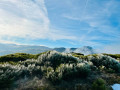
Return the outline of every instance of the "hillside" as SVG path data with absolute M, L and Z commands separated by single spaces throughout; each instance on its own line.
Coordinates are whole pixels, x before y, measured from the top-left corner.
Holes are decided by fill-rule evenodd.
M 18 53 L 23 53 L 36 54 L 50 50 L 52 49 L 44 46 L 36 46 L 32 45 L 34 46 L 30 45 L 23 45 L 9 44 L 0 44 L 0 56 L 9 54 Z
M 95 51 L 96 50 L 89 46 L 84 46 L 80 48 L 63 48 L 65 47 L 57 48 L 52 49 L 55 50 L 59 52 L 63 52 L 68 53 L 72 52 L 77 53 L 81 53 L 85 55 L 98 53 Z
M 20 53 L 12 54 L 0 57 L 0 89 L 15 89 L 19 90 L 21 89 L 30 90 L 28 89 L 39 90 L 77 90 L 88 90 L 98 90 L 111 90 L 111 85 L 115 84 L 116 83 L 120 83 L 120 62 L 119 64 L 120 59 L 116 59 L 109 56 L 110 55 L 96 54 L 83 56 L 85 55 L 78 53 L 61 53 L 54 51 L 48 51 L 43 53 L 34 55 L 30 54 Z
M 1 44 L 0 42 L 0 56 L 9 54 L 18 53 L 25 53 L 34 54 L 38 54 L 46 51 L 53 50 L 60 52 L 71 53 L 69 52 L 82 53 L 86 55 L 90 54 L 94 54 L 97 53 L 96 50 L 89 46 L 84 46 L 80 48 L 66 48 L 62 47 L 54 48 L 50 48 L 45 46 L 41 46 L 29 45 L 23 45 L 9 44 Z

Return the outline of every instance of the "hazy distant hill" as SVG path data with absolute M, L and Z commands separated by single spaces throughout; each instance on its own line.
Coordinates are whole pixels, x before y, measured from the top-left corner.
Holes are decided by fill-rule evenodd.
M 14 53 L 25 53 L 36 54 L 50 50 L 55 50 L 59 52 L 63 52 L 67 53 L 74 52 L 78 53 L 82 53 L 86 55 L 88 54 L 92 54 L 96 53 L 94 49 L 93 48 L 89 46 L 85 46 L 80 48 L 66 48 L 62 47 L 58 48 L 51 48 L 44 46 L 38 46 L 24 45 L 9 44 L 0 44 L 0 55 L 4 55 Z
M 35 54 L 43 52 L 44 52 L 52 49 L 44 46 L 37 46 L 23 45 L 9 44 L 0 44 L 0 55 L 2 55 L 14 53 L 26 53 Z
M 83 46 L 85 47 L 77 48 L 65 48 L 63 47 L 59 48 L 55 48 L 53 49 L 59 52 L 64 52 L 68 53 L 73 52 L 78 53 L 82 53 L 86 55 L 88 54 L 92 54 L 96 53 L 94 49 L 92 47 L 88 46 Z

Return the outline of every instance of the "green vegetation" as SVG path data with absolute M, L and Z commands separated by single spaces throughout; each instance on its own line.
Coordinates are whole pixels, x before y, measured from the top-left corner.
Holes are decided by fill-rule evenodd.
M 73 55 L 71 56 L 78 57 L 78 58 L 84 56 L 84 54 L 78 53 L 72 53 L 74 52 L 70 53 Z
M 102 55 L 103 54 L 99 55 L 96 57 L 90 57 L 92 62 L 95 66 L 100 67 L 104 66 L 105 69 L 111 69 L 117 71 L 115 72 L 120 72 L 120 63 L 113 58 L 109 57 L 111 56 Z
M 103 79 L 100 78 L 98 79 L 93 82 L 92 89 L 95 90 L 107 90 L 106 83 Z
M 115 59 L 107 55 L 100 54 L 96 54 L 85 56 L 81 54 L 77 53 L 66 54 L 64 53 L 59 53 L 55 51 L 48 51 L 46 52 L 34 55 L 30 54 L 20 53 L 12 54 L 0 57 L 0 89 L 8 89 L 6 88 L 15 89 L 15 88 L 22 89 L 27 89 L 32 88 L 40 90 L 42 89 L 45 90 L 50 90 L 47 88 L 50 88 L 55 90 L 58 88 L 62 88 L 58 90 L 60 90 L 63 88 L 67 90 L 70 90 L 71 87 L 74 90 L 76 87 L 81 89 L 86 88 L 89 90 L 92 90 L 90 89 L 94 88 L 94 90 L 107 90 L 106 85 L 105 81 L 108 80 L 109 76 L 108 78 L 109 74 L 111 79 L 115 81 L 108 81 L 106 82 L 116 83 L 120 83 L 118 82 L 120 78 L 119 76 L 120 72 L 120 63 Z M 104 80 L 102 79 L 97 79 L 99 78 L 97 77 L 104 78 Z M 114 78 L 119 78 L 115 80 Z M 25 85 L 25 86 L 22 84 L 23 82 Z
M 21 53 L 14 53 L 16 54 L 11 54 L 3 56 L 0 57 L 0 62 L 3 62 L 14 61 L 14 62 L 23 61 L 27 59 L 31 59 L 36 57 L 35 56 L 31 54 Z
M 111 56 L 112 57 L 116 59 L 120 59 L 120 54 L 109 54 L 103 53 L 103 55 Z
M 37 55 L 23 53 L 19 53 L 11 54 L 3 56 L 0 56 L 0 62 L 8 62 L 11 61 L 9 62 L 13 61 L 14 62 L 23 61 L 27 59 L 37 59 L 39 55 L 46 53 L 45 51 L 44 53 L 36 54 Z

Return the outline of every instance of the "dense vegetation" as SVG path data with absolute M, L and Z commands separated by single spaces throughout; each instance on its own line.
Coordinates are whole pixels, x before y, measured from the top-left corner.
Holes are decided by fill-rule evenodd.
M 112 57 L 116 59 L 120 59 L 120 54 L 109 54 L 103 53 L 103 55 L 111 56 Z
M 0 62 L 6 62 L 13 61 L 14 62 L 23 61 L 27 59 L 37 59 L 39 55 L 44 54 L 42 53 L 33 55 L 33 54 L 19 53 L 14 53 L 16 54 L 11 54 L 3 56 L 0 56 Z M 45 53 L 45 52 L 44 51 L 44 53 Z
M 81 54 L 77 53 L 65 54 L 67 53 L 59 53 L 55 51 L 49 51 L 39 54 L 35 55 L 22 53 L 10 54 L 11 55 L 1 56 L 0 59 L 0 89 L 4 89 L 6 88 L 13 89 L 17 88 L 18 89 L 28 89 L 33 88 L 31 89 L 50 90 L 55 90 L 57 89 L 62 90 L 66 89 L 67 90 L 73 90 L 77 88 L 77 90 L 83 89 L 84 90 L 90 90 L 93 88 L 97 88 L 94 90 L 106 90 L 108 89 L 110 84 L 116 83 L 120 83 L 120 76 L 119 78 L 120 70 L 120 64 L 116 59 L 109 56 L 110 55 L 97 54 L 85 56 Z M 109 83 L 105 83 L 105 81 L 110 80 L 107 78 L 112 78 L 110 79 L 114 81 L 109 81 Z M 116 78 L 116 80 L 113 79 Z M 108 76 L 110 75 L 111 77 Z M 100 88 L 102 89 L 97 89 Z

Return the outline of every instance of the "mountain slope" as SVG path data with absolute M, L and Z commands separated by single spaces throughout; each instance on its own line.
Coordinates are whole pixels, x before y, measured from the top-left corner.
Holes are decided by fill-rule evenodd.
M 51 50 L 53 49 L 43 46 L 37 46 L 23 45 L 9 44 L 0 44 L 0 55 L 10 54 L 15 53 L 25 53 L 36 54 L 50 50 Z
M 93 47 L 88 46 L 84 46 L 80 48 L 65 48 L 63 47 L 59 48 L 55 48 L 53 49 L 59 52 L 63 52 L 68 53 L 72 52 L 85 54 L 86 55 L 91 54 L 95 54 L 96 53 L 95 49 L 91 48 Z
M 80 48 L 66 48 L 62 47 L 56 48 L 51 48 L 44 46 L 38 46 L 24 45 L 9 44 L 0 44 L 0 56 L 3 55 L 15 53 L 23 53 L 36 54 L 47 51 L 52 50 L 54 50 L 60 52 L 71 53 L 69 52 L 82 53 L 86 55 L 91 54 L 92 54 L 96 53 L 94 49 L 93 48 L 89 46 L 85 46 Z

